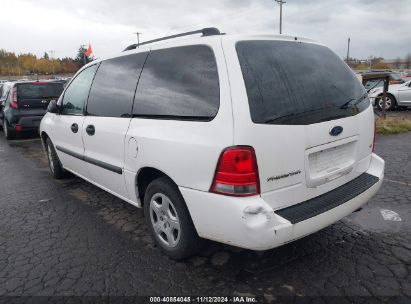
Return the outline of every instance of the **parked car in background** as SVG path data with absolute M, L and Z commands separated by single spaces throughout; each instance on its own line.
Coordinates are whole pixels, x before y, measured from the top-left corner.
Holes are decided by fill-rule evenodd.
M 411 107 L 411 80 L 403 84 L 399 84 L 389 85 L 387 93 L 386 106 L 386 110 L 392 110 L 398 107 Z M 370 99 L 373 105 L 377 106 L 378 110 L 382 110 L 383 106 L 383 98 L 382 100 L 383 92 L 383 87 L 379 87 L 372 89 L 369 93 Z
M 403 71 L 402 77 L 407 80 L 409 78 L 411 78 L 411 71 L 405 71 L 404 73 Z
M 2 128 L 3 124 L 2 125 L 3 118 L 3 109 L 5 105 L 5 102 L 8 96 L 9 91 L 13 83 L 9 82 L 4 82 L 1 86 L 0 92 L 1 90 L 0 99 L 0 125 Z
M 389 83 L 391 84 L 389 85 L 396 84 L 401 84 L 405 82 L 405 81 L 398 72 L 390 72 L 389 75 L 390 79 Z M 365 89 L 368 91 L 368 90 L 376 88 L 384 86 L 383 85 L 383 81 L 381 80 L 368 80 L 364 85 Z M 371 71 L 367 72 L 364 72 L 362 75 L 378 74 L 382 72 L 383 71 Z
M 2 114 L 0 117 L 1 121 L 0 122 L 3 128 L 6 139 L 12 139 L 17 133 L 33 131 L 37 131 L 41 120 L 45 113 L 50 100 L 57 100 L 63 90 L 63 84 L 58 82 L 49 82 L 26 81 L 20 82 L 10 83 L 7 96 L 3 102 Z
M 156 44 L 132 45 L 120 54 L 107 59 L 94 61 L 83 68 L 74 76 L 57 102 L 51 102 L 40 126 L 41 138 L 48 156 L 51 174 L 55 178 L 63 178 L 67 170 L 138 207 L 143 207 L 148 226 L 157 246 L 174 259 L 187 258 L 197 251 L 203 238 L 254 250 L 265 250 L 279 246 L 317 231 L 352 213 L 366 203 L 380 188 L 384 173 L 384 161 L 374 153 L 374 113 L 366 91 L 349 67 L 331 50 L 310 40 L 288 36 L 254 35 L 222 35 L 215 29 L 205 29 L 201 38 L 167 40 Z

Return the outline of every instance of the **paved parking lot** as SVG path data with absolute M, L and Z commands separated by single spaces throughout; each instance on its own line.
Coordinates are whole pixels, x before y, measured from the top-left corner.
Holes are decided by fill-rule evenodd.
M 268 302 L 282 296 L 295 296 L 302 300 L 304 296 L 342 296 L 325 298 L 321 302 L 350 303 L 352 297 L 361 302 L 410 303 L 411 296 L 411 133 L 393 136 L 378 137 L 377 151 L 387 162 L 386 179 L 379 193 L 360 211 L 320 232 L 277 249 L 261 253 L 227 247 L 210 242 L 202 254 L 184 262 L 175 262 L 164 256 L 154 246 L 143 221 L 143 212 L 86 182 L 74 177 L 61 181 L 55 181 L 49 176 L 46 159 L 42 152 L 39 139 L 17 140 L 7 143 L 0 132 L 0 295 L 85 295 L 94 296 L 117 295 L 255 295 Z

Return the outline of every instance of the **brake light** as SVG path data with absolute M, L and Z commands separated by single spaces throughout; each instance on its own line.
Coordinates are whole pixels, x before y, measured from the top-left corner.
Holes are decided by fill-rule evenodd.
M 374 121 L 374 136 L 373 141 L 372 152 L 374 152 L 376 143 L 376 121 Z
M 18 109 L 17 96 L 17 89 L 18 88 L 14 87 L 11 92 L 11 97 L 10 106 L 15 109 Z
M 15 131 L 18 132 L 22 132 L 23 131 L 23 127 L 19 124 L 16 124 L 15 127 Z
M 254 148 L 243 146 L 236 146 L 225 149 L 220 156 L 217 166 L 214 179 L 210 191 L 216 193 L 235 196 L 250 196 L 260 194 L 260 189 L 257 163 Z

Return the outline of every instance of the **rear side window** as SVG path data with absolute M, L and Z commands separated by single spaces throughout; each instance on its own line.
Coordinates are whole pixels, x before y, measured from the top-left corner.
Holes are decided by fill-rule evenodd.
M 131 117 L 133 100 L 137 84 L 140 73 L 146 59 L 148 53 L 140 53 L 107 60 L 102 62 L 93 81 L 87 105 L 87 114 L 95 116 L 116 117 Z
M 6 99 L 8 96 L 9 91 L 11 86 L 9 85 L 3 85 L 2 91 L 2 95 L 1 95 L 0 99 Z
M 247 92 L 252 122 L 266 124 L 285 124 L 304 125 L 346 117 L 358 114 L 370 105 L 364 88 L 350 69 L 341 59 L 326 47 L 308 43 L 280 41 L 243 41 L 237 43 L 236 47 Z
M 203 45 L 196 45 L 192 46 L 179 47 L 152 51 L 148 57 L 139 81 L 134 103 L 133 112 L 133 117 L 142 117 L 184 120 L 210 120 L 216 116 L 219 106 L 219 84 L 217 67 L 214 54 L 211 48 Z
M 55 98 L 59 97 L 63 90 L 63 85 L 60 83 L 22 83 L 17 85 L 17 96 L 18 100 L 25 99 L 44 99 Z
M 97 68 L 97 65 L 95 64 L 81 71 L 71 83 L 64 93 L 62 105 L 63 107 L 62 114 L 73 115 L 78 115 L 83 114 L 85 103 L 87 99 L 90 89 L 91 84 Z

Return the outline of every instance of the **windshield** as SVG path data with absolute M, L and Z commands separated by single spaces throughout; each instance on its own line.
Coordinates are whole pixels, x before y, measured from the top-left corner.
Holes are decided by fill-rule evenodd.
M 246 87 L 249 102 L 251 118 L 256 123 L 285 124 L 309 124 L 356 115 L 369 106 L 369 100 L 366 96 L 366 91 L 349 67 L 335 54 L 326 47 L 308 43 L 281 41 L 258 41 L 242 41 L 237 43 L 236 47 Z
M 18 99 L 41 99 L 54 98 L 59 97 L 63 89 L 63 83 L 23 83 L 18 85 L 18 89 L 17 91 Z

